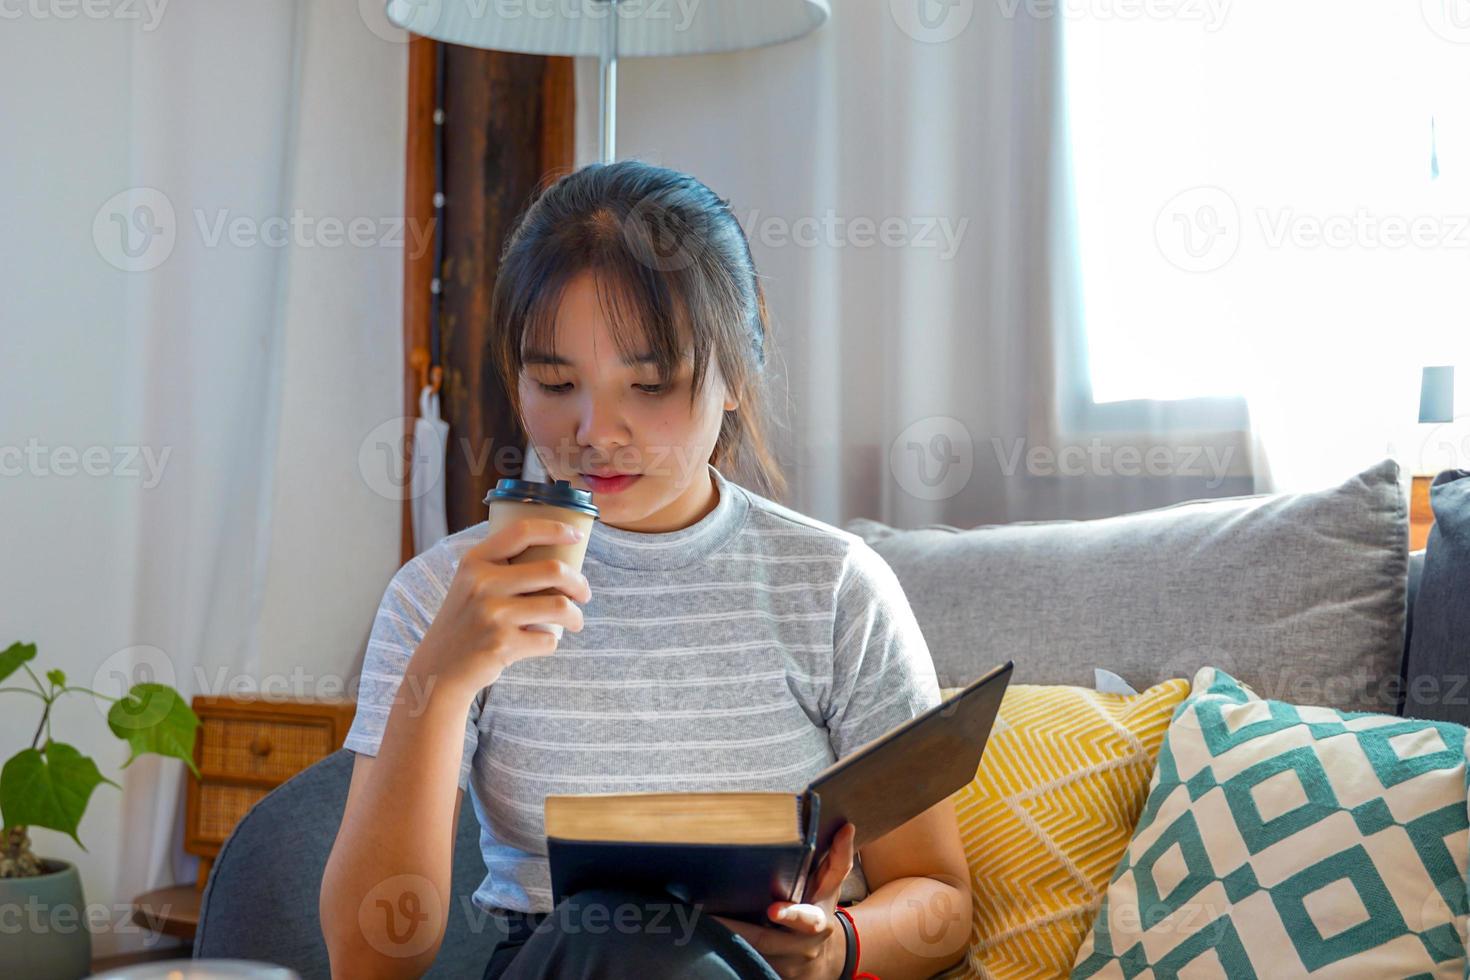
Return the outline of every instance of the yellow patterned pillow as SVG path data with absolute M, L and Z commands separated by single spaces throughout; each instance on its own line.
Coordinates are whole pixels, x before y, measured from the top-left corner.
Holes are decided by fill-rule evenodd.
M 953 795 L 970 868 L 974 900 L 973 927 L 967 959 L 943 976 L 995 979 L 1067 976 L 1099 908 L 1111 876 L 1124 853 L 1145 802 L 1156 756 L 1176 706 L 1190 693 L 1188 679 L 1168 680 L 1137 695 L 1106 694 L 1079 687 L 1010 685 L 974 781 Z

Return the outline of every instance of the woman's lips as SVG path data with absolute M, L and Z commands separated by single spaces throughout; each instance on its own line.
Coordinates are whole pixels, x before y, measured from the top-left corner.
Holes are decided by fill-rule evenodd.
M 642 474 L 623 475 L 605 478 L 583 473 L 582 475 L 594 492 L 604 494 L 618 493 L 629 488 Z

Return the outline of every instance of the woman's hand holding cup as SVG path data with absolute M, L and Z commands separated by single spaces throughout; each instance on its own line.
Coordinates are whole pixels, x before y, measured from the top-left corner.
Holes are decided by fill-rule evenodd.
M 550 558 L 512 563 L 527 548 L 536 546 L 565 547 L 577 544 L 579 529 L 559 520 L 528 517 L 502 523 L 464 554 L 440 608 L 412 658 L 414 668 L 432 679 L 436 686 L 462 692 L 470 697 L 495 681 L 509 664 L 529 657 L 553 654 L 559 641 L 555 634 L 526 626 L 530 624 L 555 624 L 579 633 L 583 627 L 581 604 L 591 600 L 590 586 L 580 571 L 565 561 Z M 557 590 L 551 594 L 535 595 L 542 590 Z

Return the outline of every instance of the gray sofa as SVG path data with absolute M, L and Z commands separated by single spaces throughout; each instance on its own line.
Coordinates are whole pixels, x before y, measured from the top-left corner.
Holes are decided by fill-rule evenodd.
M 1015 683 L 1092 684 L 1094 666 L 1112 670 L 1138 689 L 1169 676 L 1191 676 L 1200 666 L 1219 666 L 1266 695 L 1313 703 L 1312 694 L 1334 695 L 1331 706 L 1398 711 L 1405 679 L 1423 671 L 1408 660 L 1411 607 L 1424 555 L 1407 553 L 1407 509 L 1396 467 L 1386 462 L 1334 489 L 1311 494 L 1201 502 L 1100 521 L 1054 522 L 963 530 L 939 525 L 904 532 L 862 519 L 846 525 L 880 552 L 899 576 L 934 657 L 942 686 L 958 686 L 1000 660 L 1016 660 Z M 223 845 L 204 894 L 194 956 L 260 959 L 290 966 L 307 979 L 330 975 L 316 910 L 319 885 L 345 800 L 353 753 L 343 749 L 301 773 L 255 804 Z M 455 844 L 452 906 L 446 939 L 429 977 L 478 977 L 502 931 L 468 900 L 484 874 L 473 807 L 465 806 Z

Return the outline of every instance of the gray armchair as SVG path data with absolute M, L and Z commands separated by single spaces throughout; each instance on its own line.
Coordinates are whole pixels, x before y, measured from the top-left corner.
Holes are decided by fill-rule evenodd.
M 321 880 L 344 807 L 355 754 L 342 748 L 271 791 L 248 811 L 222 846 L 203 895 L 193 951 L 194 958 L 242 958 L 289 966 L 307 980 L 330 977 L 329 962 L 317 912 Z M 428 977 L 479 978 L 502 934 L 493 918 L 476 909 L 469 899 L 485 874 L 474 807 L 468 799 L 462 806 L 454 853 L 450 911 L 445 939 Z

